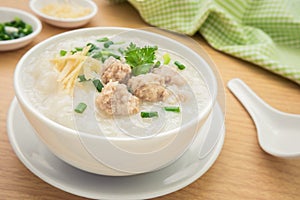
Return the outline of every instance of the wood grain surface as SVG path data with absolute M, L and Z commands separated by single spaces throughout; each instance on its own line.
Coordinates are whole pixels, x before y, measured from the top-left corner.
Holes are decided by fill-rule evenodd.
M 286 112 L 300 114 L 300 86 L 288 80 L 249 63 L 219 52 L 209 46 L 200 35 L 196 35 L 192 38 L 205 49 L 215 63 L 221 75 L 226 95 L 226 136 L 224 145 L 220 155 L 214 164 L 207 173 L 190 185 L 176 192 L 157 198 L 163 200 L 187 199 L 224 200 L 242 199 L 277 200 L 300 200 L 300 159 L 284 159 L 273 157 L 265 153 L 258 145 L 255 126 L 249 115 L 242 106 L 226 87 L 227 82 L 231 79 L 237 77 L 242 79 L 260 96 L 273 107 Z M 30 172 L 19 160 L 15 154 L 9 142 L 6 127 L 7 113 L 11 102 L 14 97 L 13 80 L 13 75 L 16 64 L 23 54 L 36 44 L 54 35 L 69 30 L 54 27 L 43 23 L 43 29 L 40 35 L 29 45 L 19 50 L 8 52 L 0 52 L 0 156 L 0 199 L 29 199 L 38 200 L 67 199 L 73 200 L 86 199 L 65 192 L 46 183 Z M 106 26 L 116 26 L 136 28 L 142 28 L 151 26 L 144 22 L 135 9 L 128 3 L 112 4 L 102 0 L 95 0 L 99 8 L 99 14 L 85 27 Z M 0 0 L 0 5 L 22 9 L 31 13 L 27 0 Z

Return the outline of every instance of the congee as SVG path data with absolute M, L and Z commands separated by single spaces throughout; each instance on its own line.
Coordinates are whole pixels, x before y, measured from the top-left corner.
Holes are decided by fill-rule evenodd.
M 28 97 L 34 106 L 47 117 L 56 122 L 67 127 L 80 130 L 92 134 L 123 137 L 133 136 L 142 137 L 157 134 L 177 128 L 197 117 L 200 112 L 212 100 L 207 86 L 197 66 L 192 65 L 190 61 L 181 56 L 175 49 L 160 48 L 159 44 L 154 44 L 136 39 L 127 40 L 127 38 L 107 36 L 94 36 L 81 38 L 71 38 L 49 46 L 44 51 L 39 57 L 32 58 L 29 65 L 24 70 L 25 76 L 23 82 Z

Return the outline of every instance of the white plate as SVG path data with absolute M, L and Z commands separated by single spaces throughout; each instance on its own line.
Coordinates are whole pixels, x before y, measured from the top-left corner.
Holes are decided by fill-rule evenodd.
M 29 123 L 23 114 L 15 98 L 12 102 L 8 115 L 7 126 L 9 139 L 14 150 L 18 157 L 29 170 L 46 182 L 64 191 L 83 197 L 95 199 L 147 199 L 165 195 L 178 190 L 188 185 L 196 180 L 200 177 L 210 168 L 217 158 L 223 146 L 225 134 L 224 117 L 218 103 L 214 108 L 211 121 L 215 125 L 210 127 L 211 123 L 207 123 L 204 128 L 207 130 L 207 136 L 217 138 L 217 142 L 215 146 L 209 154 L 203 158 L 199 158 L 200 146 L 202 146 L 197 139 L 182 157 L 169 166 L 154 172 L 131 176 L 123 177 L 118 177 L 102 176 L 89 173 L 82 171 L 67 164 L 52 154 L 37 137 Z

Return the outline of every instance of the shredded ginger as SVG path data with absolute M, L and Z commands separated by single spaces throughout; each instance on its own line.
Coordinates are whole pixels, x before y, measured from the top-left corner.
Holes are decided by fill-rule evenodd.
M 72 92 L 74 88 L 75 84 L 76 81 L 80 73 L 83 73 L 86 77 L 87 78 L 92 78 L 91 76 L 91 72 L 99 72 L 100 68 L 100 63 L 96 60 L 87 56 L 87 54 L 90 48 L 90 46 L 85 46 L 82 51 L 79 51 L 73 54 L 72 55 L 69 51 L 65 56 L 55 57 L 57 58 L 51 60 L 51 62 L 55 65 L 55 69 L 59 72 L 57 81 L 61 83 L 63 88 L 70 92 Z M 92 60 L 93 62 L 90 61 Z

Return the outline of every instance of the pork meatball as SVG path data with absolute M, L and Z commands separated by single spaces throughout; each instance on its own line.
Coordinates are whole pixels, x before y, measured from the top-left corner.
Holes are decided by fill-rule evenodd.
M 139 110 L 139 99 L 133 95 L 129 92 L 128 93 L 127 87 L 125 84 L 121 84 L 117 82 L 114 82 L 110 81 L 110 82 L 106 84 L 103 88 L 101 92 L 97 97 L 96 100 L 96 104 L 97 108 L 101 110 L 110 115 L 119 115 L 117 116 L 125 115 L 129 115 L 137 113 Z
M 171 85 L 182 86 L 186 84 L 186 82 L 184 78 L 174 69 L 172 67 L 166 66 L 161 66 L 161 67 L 153 69 L 153 73 L 156 74 L 157 74 L 164 78 L 166 86 L 167 85 Z
M 138 76 L 132 77 L 128 82 L 128 86 L 134 95 L 141 99 L 142 100 L 152 102 L 161 101 L 165 100 L 168 96 L 169 95 L 168 91 L 165 86 L 164 78 L 156 74 L 150 73 L 146 73 L 148 74 L 143 74 Z
M 104 84 L 108 83 L 109 81 L 113 81 L 113 82 L 117 81 L 121 83 L 126 83 L 130 76 L 131 72 L 131 68 L 128 64 L 124 63 L 117 59 L 111 56 L 104 62 L 104 67 L 101 75 L 101 79 Z

